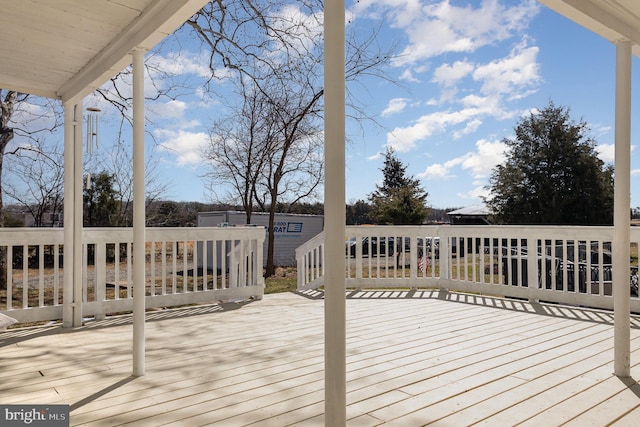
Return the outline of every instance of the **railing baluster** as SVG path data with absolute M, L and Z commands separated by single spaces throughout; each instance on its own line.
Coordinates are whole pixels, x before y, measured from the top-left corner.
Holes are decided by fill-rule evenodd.
M 178 246 L 178 242 L 173 240 L 172 245 L 172 289 L 171 293 L 174 294 L 176 293 L 177 283 L 177 268 Z
M 223 289 L 230 288 L 228 279 L 227 264 L 227 240 L 221 240 L 221 252 L 220 256 L 221 262 L 221 288 Z
M 468 265 L 465 270 L 466 270 L 468 276 L 467 280 L 472 282 L 476 282 L 476 239 L 472 237 L 467 237 L 466 239 L 468 247 L 465 254 L 465 260 L 469 255 L 471 260 L 468 260 L 467 265 L 471 264 L 470 265 L 470 269 Z M 470 249 L 471 253 L 468 253 Z
M 167 292 L 167 283 L 166 279 L 167 273 L 167 252 L 166 248 L 167 242 L 163 240 L 161 243 L 161 294 L 166 296 Z
M 59 279 L 59 272 L 60 268 L 59 264 L 60 254 L 60 244 L 53 244 L 54 256 L 54 265 L 53 272 L 54 270 L 53 285 L 54 289 L 53 290 L 53 305 L 56 306 L 60 304 L 60 297 L 59 290 L 60 292 L 59 284 L 60 286 Z
M 44 245 L 40 244 L 38 247 L 39 255 L 38 260 L 39 258 L 39 270 L 38 291 L 39 289 L 38 296 L 38 306 L 41 307 L 45 306 L 44 299 L 44 266 L 45 262 L 44 255 Z
M 574 250 L 574 291 L 579 294 L 580 290 L 580 265 L 579 254 L 580 256 L 579 247 L 579 241 L 576 239 L 573 240 Z
M 126 288 L 126 292 L 127 298 L 132 298 L 132 290 L 133 286 L 132 279 L 132 243 L 128 241 L 125 245 L 126 251 L 126 283 L 127 287 Z
M 29 248 L 28 244 L 23 244 L 23 270 L 22 293 L 23 299 L 22 304 L 22 308 L 29 308 L 28 299 L 29 290 L 28 277 L 28 272 L 29 268 L 28 263 L 28 252 Z
M 13 245 L 7 245 L 7 258 L 6 262 L 7 268 L 7 275 L 6 279 L 7 287 L 7 301 L 6 310 L 13 310 L 13 290 L 14 286 L 13 275 Z
M 218 265 L 218 259 L 220 255 L 218 255 L 218 247 L 220 244 L 218 240 L 214 240 L 212 244 L 212 269 L 214 278 L 213 281 L 213 289 L 219 289 L 220 287 L 218 284 L 218 271 L 220 268 Z M 221 270 L 221 276 L 225 272 Z
M 95 315 L 95 320 L 100 320 L 104 319 L 104 302 L 106 298 L 106 243 L 100 242 L 95 244 L 94 259 L 95 278 L 94 287 L 95 301 L 98 301 L 98 311 Z
M 598 294 L 601 296 L 605 294 L 604 287 L 604 283 L 605 283 L 604 279 L 605 275 L 604 266 L 604 256 L 600 255 L 598 262 Z M 603 253 L 603 241 L 598 241 L 599 254 L 604 254 Z
M 82 266 L 82 274 L 81 272 L 82 280 L 82 302 L 87 302 L 88 298 L 88 262 L 89 264 L 88 255 L 88 244 L 82 244 L 82 260 L 83 258 Z
M 150 290 L 149 291 L 151 296 L 156 296 L 156 288 L 155 267 L 156 263 L 155 258 L 156 242 L 152 240 L 149 244 L 149 249 L 150 277 L 148 277 Z M 147 279 L 145 276 L 145 283 Z
M 567 240 L 563 238 L 562 243 L 562 258 L 563 262 L 562 267 L 563 267 L 562 272 L 563 286 L 562 291 L 566 293 L 568 290 L 568 266 L 569 264 L 567 246 Z
M 182 287 L 182 293 L 186 293 L 188 290 L 188 256 L 189 251 L 188 247 L 188 243 L 185 239 L 183 242 L 183 271 L 182 282 L 183 280 Z M 195 270 L 193 276 L 195 281 L 195 275 L 196 273 Z
M 120 257 L 121 245 L 119 241 L 114 244 L 114 299 L 120 299 Z

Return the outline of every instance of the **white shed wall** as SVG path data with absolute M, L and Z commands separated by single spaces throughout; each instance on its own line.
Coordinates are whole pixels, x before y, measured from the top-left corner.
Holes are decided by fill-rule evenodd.
M 276 214 L 274 225 L 274 262 L 276 266 L 296 266 L 295 250 L 300 246 L 318 234 L 323 231 L 324 219 L 323 215 Z M 213 227 L 226 225 L 230 227 L 237 226 L 246 226 L 246 213 L 241 211 L 218 211 L 214 212 L 200 212 L 197 216 L 197 226 L 202 227 Z M 262 265 L 266 265 L 268 238 L 268 227 L 269 213 L 253 212 L 251 226 L 265 227 L 264 257 Z M 199 266 L 202 266 L 202 260 L 199 258 Z M 211 266 L 210 258 L 207 264 Z

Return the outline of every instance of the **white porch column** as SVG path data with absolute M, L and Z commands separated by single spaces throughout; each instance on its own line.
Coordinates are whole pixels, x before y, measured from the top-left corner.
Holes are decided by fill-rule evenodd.
M 63 290 L 63 328 L 82 326 L 82 277 L 81 272 L 82 250 L 82 138 L 83 109 L 82 101 L 77 102 L 69 101 L 64 103 L 64 248 L 63 269 L 64 273 Z
M 333 427 L 346 426 L 346 348 L 345 257 L 345 113 L 345 0 L 327 0 L 325 4 L 324 26 L 325 48 L 324 58 L 325 138 L 325 258 L 326 265 L 325 279 L 325 425 Z
M 620 377 L 630 377 L 630 296 L 629 281 L 630 241 L 630 136 L 631 112 L 631 62 L 632 58 L 631 41 L 623 40 L 616 43 L 615 135 L 615 170 L 613 258 L 612 262 L 613 276 L 614 324 L 614 374 Z
M 145 130 L 144 117 L 144 50 L 137 49 L 132 52 L 133 84 L 133 173 L 134 180 L 133 187 L 133 297 L 134 301 L 133 318 L 133 376 L 141 376 L 145 374 L 145 293 L 146 289 L 145 282 L 145 193 L 144 134 Z
M 74 297 L 73 326 L 78 327 L 82 326 L 82 312 L 83 290 L 82 268 L 83 220 L 83 105 L 81 101 L 76 104 L 74 123 L 76 123 L 74 130 L 74 179 L 73 186 L 74 192 L 73 209 L 74 213 L 73 230 L 74 235 L 73 256 L 73 293 Z

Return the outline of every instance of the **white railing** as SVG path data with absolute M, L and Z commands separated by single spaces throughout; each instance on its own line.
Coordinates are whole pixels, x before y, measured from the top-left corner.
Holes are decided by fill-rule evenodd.
M 348 226 L 346 230 L 345 253 L 347 257 L 346 283 L 348 288 L 434 288 L 526 299 L 611 309 L 613 305 L 612 293 L 611 252 L 613 227 L 479 226 Z M 323 257 L 315 256 L 324 250 L 324 239 L 319 236 L 297 250 L 298 270 L 298 289 L 313 289 L 323 285 Z M 638 255 L 640 243 L 640 229 L 630 228 L 631 248 L 630 273 L 638 270 Z M 634 312 L 640 311 L 640 301 L 635 290 L 630 286 L 631 307 Z
M 298 289 L 313 289 L 322 285 L 322 280 L 324 273 L 324 231 L 317 235 L 296 249 L 297 271 L 297 277 Z
M 255 227 L 211 228 L 200 227 L 196 228 L 146 228 L 145 290 L 147 308 L 174 306 L 223 300 L 252 298 L 261 299 L 264 291 L 264 282 L 262 269 L 264 229 Z M 64 263 L 63 229 L 0 229 L 0 247 L 6 254 L 6 290 L 0 287 L 0 312 L 25 322 L 62 319 Z M 100 318 L 110 313 L 126 312 L 133 310 L 132 251 L 133 230 L 129 228 L 84 228 L 83 233 L 82 260 L 82 316 Z

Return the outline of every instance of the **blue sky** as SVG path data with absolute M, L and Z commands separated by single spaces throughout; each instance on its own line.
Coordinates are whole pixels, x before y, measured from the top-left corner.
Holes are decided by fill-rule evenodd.
M 429 195 L 427 204 L 436 208 L 461 207 L 480 203 L 492 168 L 504 160 L 503 138 L 511 137 L 517 119 L 536 108 L 543 108 L 550 102 L 570 108 L 572 117 L 588 123 L 602 159 L 613 164 L 615 46 L 532 0 L 362 0 L 348 3 L 348 18 L 363 24 L 384 22 L 383 39 L 397 41 L 399 54 L 387 72 L 402 86 L 379 80 L 366 82 L 358 96 L 378 123 L 348 123 L 347 166 L 347 202 L 365 199 L 382 177 L 383 154 L 387 146 L 393 147 L 410 175 L 418 178 Z M 201 175 L 208 171 L 199 152 L 208 142 L 208 130 L 215 118 L 223 115 L 224 107 L 196 90 L 185 94 L 176 100 L 149 104 L 147 116 L 153 123 L 150 129 L 156 139 L 146 147 L 156 166 L 156 179 L 169 184 L 165 199 L 212 202 Z M 195 82 L 208 74 L 199 52 L 185 43 L 179 57 L 167 44 L 150 58 Z M 89 97 L 84 106 L 97 105 L 103 109 L 101 141 L 108 141 L 115 128 L 115 113 L 97 99 Z M 640 168 L 636 152 L 632 150 L 632 207 L 640 206 Z M 639 88 L 638 61 L 634 58 L 634 87 Z M 632 129 L 632 145 L 638 145 L 638 127 Z

